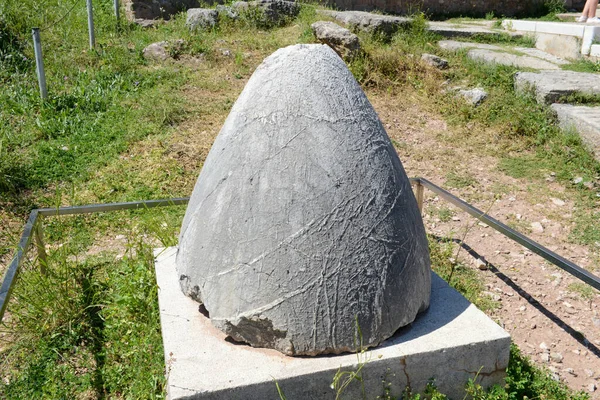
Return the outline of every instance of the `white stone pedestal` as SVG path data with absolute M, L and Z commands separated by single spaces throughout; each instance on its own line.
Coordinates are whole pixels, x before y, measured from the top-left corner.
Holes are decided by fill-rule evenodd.
M 199 312 L 199 304 L 181 293 L 175 268 L 176 248 L 155 249 L 160 315 L 168 380 L 168 399 L 276 400 L 280 398 L 277 392 L 276 381 L 288 400 L 335 399 L 335 393 L 330 386 L 338 369 L 351 370 L 356 368 L 359 360 L 357 354 L 311 357 L 288 357 L 274 350 L 253 348 L 225 341 L 225 334 L 213 327 L 209 320 Z M 398 396 L 408 384 L 414 392 L 422 392 L 429 380 L 434 379 L 437 387 L 451 398 L 463 399 L 464 386 L 469 378 L 474 378 L 485 387 L 503 383 L 509 356 L 510 335 L 501 328 L 434 273 L 433 278 L 431 304 L 428 311 L 418 316 L 413 324 L 402 329 L 380 346 L 364 353 L 359 357 L 366 363 L 361 372 L 368 399 L 383 394 L 384 385 L 390 384 L 392 395 Z M 355 380 L 344 393 L 343 399 L 362 399 L 361 385 Z

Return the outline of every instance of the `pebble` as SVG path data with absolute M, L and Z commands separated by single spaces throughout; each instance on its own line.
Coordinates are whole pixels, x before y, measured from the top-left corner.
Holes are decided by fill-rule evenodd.
M 549 354 L 547 353 L 542 353 L 540 356 L 541 361 L 545 363 L 548 363 L 549 361 Z
M 557 363 L 561 363 L 563 359 L 562 353 L 554 352 L 550 354 L 550 356 L 553 362 Z
M 548 348 L 547 344 L 545 342 L 541 342 L 543 343 L 540 343 L 539 347 L 541 348 L 539 349 L 545 350 L 549 349 Z
M 538 233 L 542 233 L 544 232 L 544 228 L 540 222 L 533 222 L 532 224 L 531 222 L 531 227 L 532 231 Z
M 579 184 L 579 183 L 583 182 L 583 178 L 581 177 L 577 177 L 573 179 L 573 183 L 575 184 Z
M 526 310 L 526 306 L 521 306 L 519 309 L 519 311 L 524 312 Z
M 577 375 L 574 370 L 573 368 L 567 368 L 563 370 L 565 372 L 573 376 L 577 377 Z
M 588 369 L 584 369 L 585 374 L 590 378 L 593 378 L 595 374 L 593 370 Z
M 566 203 L 562 200 L 557 198 L 551 198 L 552 203 L 553 203 L 558 206 L 564 206 L 565 204 Z
M 478 269 L 483 270 L 488 270 L 487 261 L 482 257 L 475 260 L 475 263 Z
M 597 388 L 595 384 L 594 383 L 590 383 L 587 387 L 588 391 L 591 393 L 595 392 Z

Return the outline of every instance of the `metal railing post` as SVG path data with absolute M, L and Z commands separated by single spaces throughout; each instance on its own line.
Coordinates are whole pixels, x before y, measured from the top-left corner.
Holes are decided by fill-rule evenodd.
M 424 199 L 424 187 L 421 183 L 419 179 L 417 182 L 416 180 L 416 199 L 420 214 L 422 215 L 423 211 Z
M 114 8 L 115 16 L 117 24 L 117 28 L 119 26 L 120 18 L 119 0 L 114 0 Z
M 38 260 L 40 264 L 40 272 L 43 276 L 47 274 L 48 261 L 43 238 L 43 216 L 38 214 L 38 217 L 34 232 L 34 236 L 38 255 Z
M 42 54 L 41 41 L 39 30 L 39 28 L 33 28 L 32 33 L 34 44 L 34 50 L 36 65 L 36 70 L 39 84 L 40 94 L 43 101 L 47 98 L 47 90 L 45 73 Z
M 95 45 L 95 37 L 94 30 L 93 13 L 92 0 L 86 0 L 87 7 L 88 21 L 89 41 L 90 49 L 94 49 Z

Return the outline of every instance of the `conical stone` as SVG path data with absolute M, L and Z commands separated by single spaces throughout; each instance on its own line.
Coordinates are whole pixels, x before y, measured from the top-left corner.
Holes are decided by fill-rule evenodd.
M 177 266 L 182 292 L 204 304 L 214 325 L 235 339 L 257 347 L 273 348 L 289 355 L 310 355 L 356 351 L 382 342 L 428 307 L 431 282 L 428 245 L 419 210 L 403 167 L 377 115 L 354 77 L 334 51 L 324 45 L 295 45 L 276 51 L 258 67 L 234 105 L 205 162 L 193 192 L 181 229 Z

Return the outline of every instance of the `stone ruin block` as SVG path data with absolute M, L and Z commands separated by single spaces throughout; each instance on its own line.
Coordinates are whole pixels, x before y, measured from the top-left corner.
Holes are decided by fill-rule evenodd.
M 167 20 L 179 12 L 185 11 L 191 8 L 196 8 L 200 6 L 198 0 L 124 0 L 124 6 L 128 20 L 133 21 L 148 20 L 163 19 Z
M 205 162 L 195 187 L 182 225 L 176 267 L 183 293 L 204 304 L 213 324 L 235 340 L 257 347 L 273 348 L 289 355 L 310 355 L 349 352 L 377 345 L 414 320 L 418 313 L 428 308 L 431 288 L 431 274 L 427 239 L 421 217 L 405 171 L 376 113 L 346 65 L 330 47 L 323 45 L 295 45 L 276 51 L 258 67 L 234 105 Z

